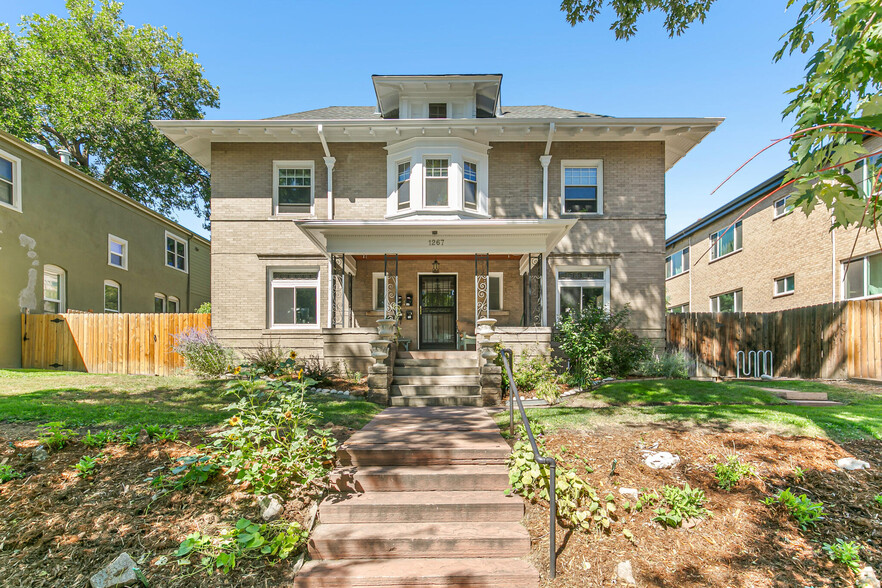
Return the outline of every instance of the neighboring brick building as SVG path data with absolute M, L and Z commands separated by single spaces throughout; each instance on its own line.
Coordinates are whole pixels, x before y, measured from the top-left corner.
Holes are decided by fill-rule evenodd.
M 617 118 L 546 106 L 505 106 L 500 103 L 501 75 L 455 75 L 451 76 L 373 76 L 377 106 L 331 107 L 261 120 L 233 121 L 154 121 L 157 127 L 212 173 L 213 328 L 222 341 L 243 350 L 268 340 L 331 360 L 364 362 L 364 341 L 376 336 L 376 320 L 395 311 L 396 294 L 402 307 L 401 333 L 413 349 L 454 349 L 468 342 L 479 316 L 495 317 L 504 340 L 516 345 L 549 344 L 553 322 L 564 309 L 590 304 L 632 305 L 634 330 L 659 342 L 664 337 L 664 173 L 719 124 L 720 118 Z
M 838 229 L 831 231 L 831 217 L 822 203 L 807 218 L 800 209 L 791 211 L 784 200 L 791 190 L 785 189 L 764 200 L 767 195 L 781 185 L 785 172 L 781 172 L 672 236 L 666 242 L 666 301 L 670 312 L 703 312 L 712 311 L 768 312 L 851 299 L 882 296 L 882 250 L 874 232 Z M 868 167 L 862 165 L 853 175 L 866 193 L 869 185 Z M 879 151 L 882 144 L 868 141 L 867 146 L 871 152 Z M 731 224 L 749 209 L 736 227 Z M 712 246 L 714 236 L 721 233 L 722 237 Z M 877 154 L 870 161 L 877 165 L 879 158 Z

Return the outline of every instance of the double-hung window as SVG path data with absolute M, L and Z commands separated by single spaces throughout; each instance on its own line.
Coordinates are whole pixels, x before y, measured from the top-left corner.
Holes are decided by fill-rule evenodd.
M 562 164 L 561 186 L 562 206 L 562 214 L 602 214 L 602 160 L 586 160 L 568 161 L 564 160 Z
M 121 291 L 120 284 L 111 280 L 106 280 L 104 283 L 104 312 L 119 313 L 121 306 Z
M 793 294 L 795 290 L 795 276 L 791 274 L 791 275 L 774 279 L 774 296 L 781 296 L 791 294 Z
M 476 210 L 478 205 L 477 199 L 478 197 L 477 170 L 477 164 L 469 161 L 464 161 L 463 168 L 463 202 L 466 209 Z
M 0 205 L 19 211 L 21 211 L 20 192 L 21 194 L 20 177 L 20 160 L 10 154 L 0 151 Z
M 165 262 L 167 266 L 184 272 L 188 272 L 188 251 L 187 242 L 183 239 L 167 231 L 165 235 L 166 245 L 166 250 L 165 252 L 166 258 Z
M 882 295 L 882 253 L 877 253 L 842 263 L 843 277 L 843 299 L 851 299 Z
M 604 307 L 609 305 L 609 274 L 606 268 L 566 268 L 558 271 L 557 278 L 558 304 L 558 317 L 564 316 L 568 313 L 578 313 L 590 307 Z
M 784 197 L 774 202 L 774 218 L 779 218 L 785 216 L 793 210 L 793 206 L 787 202 L 788 198 Z
M 269 315 L 271 320 L 270 324 L 271 328 L 294 328 L 317 327 L 319 314 L 319 272 L 315 269 L 273 269 L 270 276 L 271 304 Z
M 398 163 L 397 168 L 397 194 L 398 210 L 405 209 L 410 207 L 410 189 L 411 167 L 410 161 L 406 161 Z
M 311 213 L 314 202 L 314 161 L 274 161 L 274 213 L 307 213 Z
M 428 207 L 444 207 L 448 206 L 448 182 L 449 160 L 445 158 L 428 158 L 424 160 L 425 182 L 425 205 Z
M 65 274 L 64 270 L 56 266 L 50 265 L 45 265 L 43 275 L 43 311 L 49 313 L 61 313 L 65 312 Z
M 127 241 L 111 234 L 108 234 L 108 265 L 122 269 L 127 270 L 128 256 L 128 248 Z
M 665 263 L 666 279 L 679 275 L 689 270 L 689 248 L 687 247 L 667 257 Z
M 154 293 L 154 313 L 164 313 L 166 309 L 166 296 L 161 293 Z
M 734 226 L 728 226 L 721 230 L 710 235 L 711 247 L 711 261 L 712 261 L 738 251 L 742 249 L 742 222 L 738 221 Z
M 742 312 L 742 290 L 737 290 L 735 291 L 729 292 L 717 295 L 710 298 L 710 308 L 711 312 Z

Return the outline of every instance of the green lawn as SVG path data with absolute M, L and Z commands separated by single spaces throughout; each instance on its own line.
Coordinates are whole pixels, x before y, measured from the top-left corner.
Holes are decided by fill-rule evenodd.
M 590 430 L 609 425 L 700 426 L 715 430 L 761 429 L 786 434 L 826 437 L 839 441 L 866 438 L 882 439 L 882 386 L 875 392 L 863 392 L 821 382 L 782 381 L 749 383 L 719 383 L 678 380 L 652 380 L 613 383 L 599 388 L 592 393 L 576 396 L 555 407 L 527 410 L 529 418 L 541 422 L 547 430 L 562 429 Z M 786 388 L 794 390 L 827 392 L 830 399 L 846 403 L 842 406 L 822 407 L 804 407 L 781 403 L 777 397 L 758 389 L 762 387 Z M 508 424 L 508 413 L 500 413 L 496 420 L 501 424 Z
M 192 376 L 139 376 L 34 370 L 0 370 L 0 421 L 22 421 L 39 423 L 64 420 L 69 426 L 125 426 L 133 424 L 149 424 L 195 426 L 214 425 L 230 416 L 221 410 L 231 402 L 224 394 L 225 382 L 217 380 L 200 380 Z M 365 401 L 336 399 L 329 396 L 311 396 L 310 400 L 322 413 L 322 424 L 329 422 L 354 428 L 362 428 L 381 408 Z

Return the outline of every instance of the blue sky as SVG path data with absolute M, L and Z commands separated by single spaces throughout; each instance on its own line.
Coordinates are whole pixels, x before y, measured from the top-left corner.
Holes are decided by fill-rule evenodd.
M 370 105 L 373 98 L 371 73 L 504 73 L 502 96 L 503 104 L 546 104 L 616 116 L 724 116 L 728 120 L 666 174 L 668 236 L 787 166 L 786 146 L 771 150 L 711 197 L 710 192 L 739 165 L 774 139 L 786 135 L 791 125 L 780 114 L 789 99 L 783 93 L 802 79 L 804 55 L 772 63 L 780 38 L 796 17 L 795 11 L 784 12 L 784 0 L 717 0 L 704 24 L 693 25 L 682 37 L 667 38 L 660 15 L 649 15 L 638 21 L 638 35 L 630 41 L 617 41 L 609 28 L 611 17 L 570 28 L 554 0 L 540 1 L 356 2 L 128 0 L 122 13 L 128 23 L 137 26 L 148 23 L 182 34 L 187 50 L 197 53 L 210 81 L 220 87 L 221 107 L 206 118 L 233 119 L 260 118 L 330 105 Z M 8 0 L 0 5 L 0 21 L 15 25 L 25 13 L 66 14 L 63 0 Z M 202 222 L 186 211 L 177 217 L 184 225 L 200 231 Z

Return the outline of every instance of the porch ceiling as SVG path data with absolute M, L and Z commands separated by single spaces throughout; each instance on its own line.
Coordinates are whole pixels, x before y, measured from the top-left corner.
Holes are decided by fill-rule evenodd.
M 576 219 L 490 219 L 486 220 L 410 221 L 339 221 L 305 220 L 293 222 L 325 253 L 362 254 L 403 254 L 436 255 L 488 253 L 493 254 L 547 253 L 562 239 L 575 223 Z

